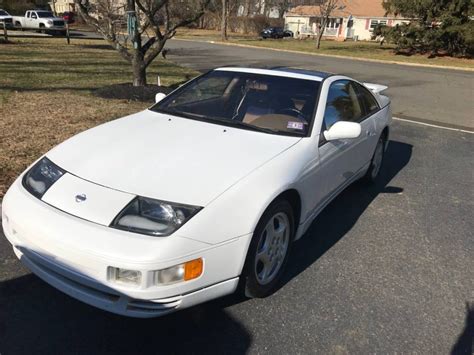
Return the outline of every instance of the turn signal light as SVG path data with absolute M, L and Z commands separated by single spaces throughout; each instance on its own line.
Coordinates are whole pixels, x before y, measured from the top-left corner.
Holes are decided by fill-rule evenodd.
M 185 263 L 185 267 L 184 280 L 186 281 L 191 280 L 197 278 L 202 274 L 203 268 L 203 260 L 200 258 Z
M 188 281 L 197 278 L 202 275 L 203 271 L 203 258 L 199 258 L 181 264 L 170 267 L 166 269 L 158 270 L 154 271 L 153 281 L 154 285 L 167 285 L 179 282 Z

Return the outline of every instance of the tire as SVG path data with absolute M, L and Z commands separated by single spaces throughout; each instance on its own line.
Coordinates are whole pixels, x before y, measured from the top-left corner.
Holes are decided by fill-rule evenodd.
M 376 182 L 382 168 L 384 159 L 385 151 L 385 142 L 386 138 L 383 134 L 379 139 L 373 154 L 369 168 L 366 173 L 363 179 L 366 183 L 372 184 Z
M 262 216 L 256 228 L 251 242 L 249 248 L 242 276 L 242 287 L 246 297 L 253 298 L 263 298 L 272 294 L 278 285 L 280 281 L 286 265 L 293 240 L 295 231 L 294 222 L 294 215 L 292 207 L 288 201 L 281 199 L 273 202 L 267 209 Z
M 40 24 L 39 27 L 40 28 L 39 31 L 40 33 L 45 34 L 46 34 L 46 30 L 44 24 Z

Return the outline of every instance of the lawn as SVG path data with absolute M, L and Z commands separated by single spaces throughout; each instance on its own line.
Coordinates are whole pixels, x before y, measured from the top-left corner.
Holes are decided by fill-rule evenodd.
M 272 39 L 263 40 L 254 35 L 254 36 L 231 33 L 227 42 L 229 44 L 237 44 L 276 49 L 287 50 L 318 54 L 333 55 L 365 59 L 375 59 L 379 60 L 442 66 L 448 66 L 474 69 L 474 60 L 463 58 L 454 58 L 445 56 L 430 58 L 426 55 L 414 55 L 410 56 L 398 54 L 395 54 L 393 45 L 385 44 L 381 47 L 379 43 L 360 41 L 356 42 L 352 41 L 342 42 L 326 40 L 328 41 L 323 41 L 319 50 L 315 49 L 315 41 L 310 39 L 304 40 L 300 40 L 287 38 L 278 40 Z M 222 41 L 218 31 L 182 29 L 178 33 L 176 38 L 199 40 Z
M 79 132 L 102 123 L 146 108 L 153 103 L 127 100 L 105 99 L 92 95 L 95 89 L 114 84 L 130 82 L 132 78 L 130 65 L 121 58 L 116 51 L 109 48 L 104 41 L 92 40 L 74 40 L 68 46 L 62 38 L 55 39 L 15 39 L 13 44 L 0 44 L 0 200 L 15 177 L 33 161 L 58 143 Z M 156 83 L 158 73 L 164 86 L 169 86 L 182 82 L 196 75 L 194 71 L 180 67 L 161 58 L 156 60 L 148 70 L 148 83 Z

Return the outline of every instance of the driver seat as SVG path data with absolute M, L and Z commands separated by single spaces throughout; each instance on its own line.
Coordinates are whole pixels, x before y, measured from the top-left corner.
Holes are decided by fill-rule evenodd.
M 244 106 L 245 112 L 244 116 L 242 120 L 245 123 L 250 123 L 264 115 L 274 114 L 284 109 L 290 108 L 294 108 L 294 102 L 288 96 L 284 95 L 274 95 L 273 100 L 268 100 L 269 93 L 258 91 L 256 91 L 251 93 L 249 92 L 243 106 Z

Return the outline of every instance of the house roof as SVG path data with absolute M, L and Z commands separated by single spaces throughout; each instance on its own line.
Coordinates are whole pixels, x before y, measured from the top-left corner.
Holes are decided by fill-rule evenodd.
M 347 17 L 350 15 L 357 17 L 386 17 L 386 11 L 383 7 L 383 0 L 339 0 L 338 8 L 332 12 L 331 17 Z M 302 6 L 297 6 L 289 10 L 286 14 L 286 16 L 320 16 L 320 10 L 319 6 L 310 6 L 304 5 Z

